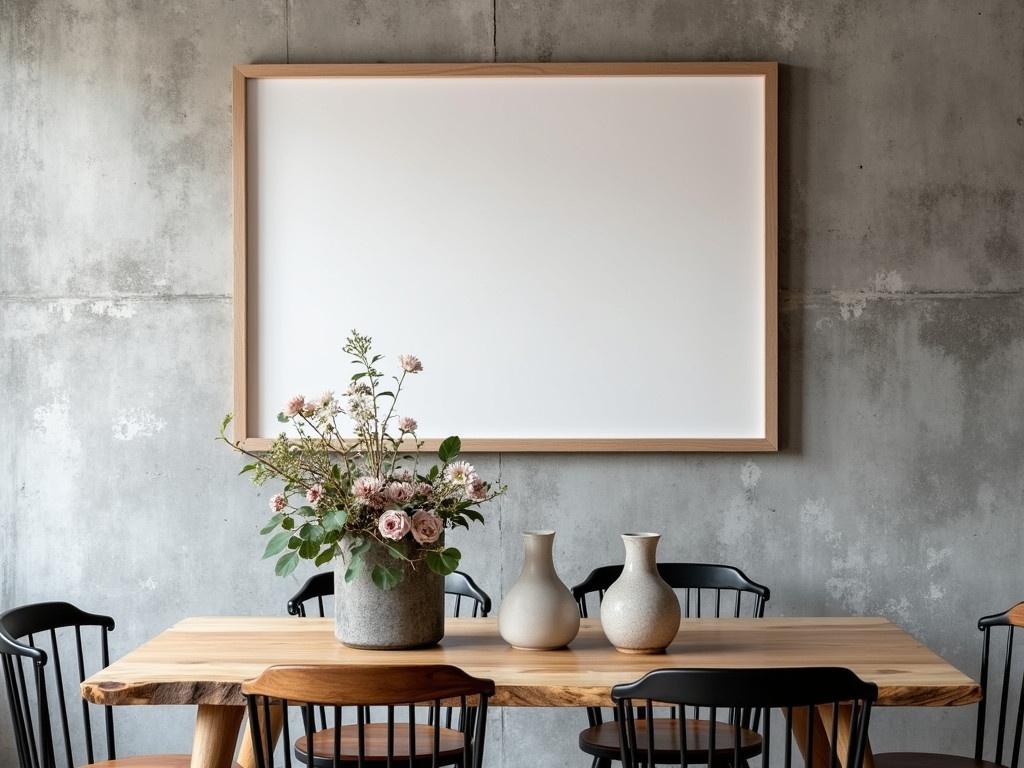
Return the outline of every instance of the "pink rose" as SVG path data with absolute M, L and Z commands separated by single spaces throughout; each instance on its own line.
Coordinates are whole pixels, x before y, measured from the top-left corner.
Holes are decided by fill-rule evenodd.
M 417 373 L 422 372 L 423 368 L 422 364 L 418 357 L 412 355 L 404 354 L 399 357 L 400 365 L 405 372 L 410 373 Z
M 289 417 L 293 417 L 298 415 L 302 412 L 305 405 L 305 399 L 303 395 L 297 395 L 288 400 L 284 410 L 285 415 Z
M 440 537 L 443 530 L 443 522 L 437 514 L 431 510 L 421 509 L 412 514 L 411 527 L 413 537 L 419 544 L 423 545 L 435 543 Z
M 399 429 L 405 433 L 414 433 L 418 427 L 418 424 L 416 420 L 410 417 L 402 417 L 399 421 Z
M 392 482 L 386 486 L 384 493 L 387 499 L 397 504 L 402 505 L 411 500 L 415 492 L 413 485 L 407 482 Z
M 381 535 L 385 538 L 397 541 L 404 537 L 410 530 L 410 522 L 408 517 L 404 511 L 400 510 L 390 510 L 381 515 L 378 522 L 378 529 Z
M 306 495 L 306 499 L 308 503 L 314 506 L 318 505 L 323 496 L 324 492 L 322 485 L 316 484 L 307 490 Z
M 487 490 L 486 484 L 479 475 L 474 473 L 469 475 L 466 481 L 465 486 L 466 493 L 469 498 L 474 501 L 482 501 L 486 498 Z
M 365 502 L 377 495 L 383 490 L 383 483 L 379 478 L 367 476 L 361 476 L 353 483 L 352 492 L 357 498 Z
M 270 500 L 269 505 L 273 512 L 280 512 L 286 507 L 287 501 L 282 494 L 275 494 Z

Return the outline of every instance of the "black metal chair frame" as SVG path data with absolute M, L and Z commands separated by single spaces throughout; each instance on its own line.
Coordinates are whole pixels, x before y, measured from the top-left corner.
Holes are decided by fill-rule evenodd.
M 46 675 L 47 666 L 52 660 L 58 712 L 67 765 L 72 768 L 76 765 L 70 735 L 68 707 L 64 689 L 64 677 L 59 648 L 58 630 L 74 629 L 79 684 L 86 678 L 82 638 L 82 627 L 99 627 L 102 666 L 109 666 L 108 633 L 115 628 L 112 617 L 88 613 L 66 602 L 43 602 L 14 608 L 0 615 L 0 658 L 2 662 L 8 702 L 14 727 L 16 747 L 21 768 L 55 768 L 56 760 Z M 95 759 L 89 703 L 81 699 L 87 762 L 92 765 Z M 111 706 L 102 706 L 108 759 L 117 759 Z M 49 652 L 37 646 L 36 635 L 47 635 L 51 638 Z M 36 713 L 33 718 L 29 677 L 34 681 Z M 30 674 L 25 673 L 24 660 L 31 664 Z
M 994 762 L 1002 765 L 1009 695 L 1011 682 L 1015 627 L 1021 627 L 1021 617 L 1013 618 L 1018 612 L 1024 617 L 1024 603 L 1020 603 L 1001 613 L 983 617 L 977 623 L 984 636 L 980 678 L 983 699 L 979 705 L 976 733 L 975 760 L 982 760 L 983 756 L 988 699 L 991 634 L 993 629 L 1006 628 L 1007 632 L 1005 656 L 999 695 L 999 704 Z M 1018 768 L 1024 724 L 1024 679 L 1022 679 L 1017 704 L 1009 768 Z
M 786 714 L 787 723 L 792 723 L 794 709 L 807 707 L 808 723 L 815 723 L 815 707 L 832 704 L 833 710 L 829 765 L 837 768 L 840 764 L 837 733 L 840 705 L 852 702 L 849 748 L 844 765 L 848 768 L 861 768 L 866 747 L 871 708 L 877 697 L 877 685 L 862 681 L 847 668 L 819 668 L 725 669 L 667 669 L 652 671 L 636 682 L 617 685 L 612 690 L 620 732 L 621 758 L 624 768 L 653 767 L 656 756 L 653 729 L 647 728 L 647 743 L 638 743 L 636 712 L 642 713 L 649 722 L 653 718 L 653 706 L 669 704 L 678 707 L 679 749 L 678 762 L 673 755 L 672 762 L 687 768 L 694 760 L 686 744 L 686 707 L 709 708 L 711 721 L 715 721 L 719 709 L 756 711 L 763 714 L 763 733 L 762 768 L 769 768 L 771 756 L 771 709 L 782 709 Z M 737 719 L 733 725 L 733 753 L 728 761 L 731 766 L 742 766 L 740 724 Z M 808 727 L 803 751 L 807 765 L 814 765 L 814 728 Z M 784 754 L 784 768 L 791 768 L 793 737 L 791 728 L 787 727 Z M 716 752 L 715 731 L 711 728 L 706 759 L 712 761 Z
M 685 590 L 681 614 L 686 618 L 703 616 L 701 592 L 714 590 L 714 617 L 721 618 L 723 591 L 736 593 L 732 612 L 733 618 L 740 618 L 743 595 L 752 595 L 753 605 L 750 613 L 752 618 L 762 618 L 771 589 L 752 580 L 740 569 L 729 565 L 698 563 L 658 563 L 658 571 L 662 578 L 675 590 Z M 581 617 L 588 618 L 587 596 L 597 592 L 601 602 L 606 591 L 621 575 L 623 565 L 606 565 L 594 569 L 583 581 L 572 588 L 572 594 L 579 607 Z M 587 707 L 588 721 L 591 727 L 603 724 L 604 716 L 600 708 Z M 613 710 L 613 717 L 617 717 L 617 712 Z M 756 718 L 752 726 L 757 727 Z

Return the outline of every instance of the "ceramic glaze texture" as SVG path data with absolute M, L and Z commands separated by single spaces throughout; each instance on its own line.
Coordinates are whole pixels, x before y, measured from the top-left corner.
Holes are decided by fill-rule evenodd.
M 398 650 L 434 645 L 442 639 L 444 631 L 444 578 L 422 566 L 413 571 L 407 566 L 404 579 L 393 589 L 385 591 L 375 586 L 371 574 L 376 564 L 394 566 L 397 562 L 378 546 L 365 553 L 363 569 L 350 583 L 344 580 L 345 566 L 340 560 L 335 570 L 335 634 L 338 640 L 350 647 L 367 649 Z
M 673 640 L 679 629 L 681 614 L 678 599 L 673 591 L 657 572 L 656 553 L 660 535 L 652 533 L 622 534 L 626 555 L 622 575 L 608 589 L 601 604 L 601 617 L 602 627 L 610 642 L 620 651 L 631 653 L 656 653 L 664 651 Z
M 579 609 L 566 585 L 558 578 L 553 561 L 552 550 L 554 531 L 528 531 L 523 534 L 525 546 L 522 572 L 502 603 L 498 615 L 498 630 L 504 640 L 514 647 L 525 650 L 549 650 L 564 647 L 576 637 L 580 626 Z

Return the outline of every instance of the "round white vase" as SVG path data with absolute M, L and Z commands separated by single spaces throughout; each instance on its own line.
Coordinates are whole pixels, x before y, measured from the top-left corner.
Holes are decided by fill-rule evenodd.
M 554 531 L 527 531 L 522 534 L 525 542 L 523 567 L 520 576 L 503 600 L 498 613 L 498 631 L 502 638 L 513 647 L 523 650 L 551 650 L 564 647 L 576 637 L 580 626 L 579 609 L 566 585 L 559 579 L 553 563 L 552 550 Z
M 626 653 L 644 654 L 661 653 L 673 642 L 679 629 L 681 614 L 678 598 L 657 571 L 656 550 L 661 535 L 653 533 L 630 533 L 622 535 L 626 554 L 622 574 L 608 589 L 601 604 L 600 613 L 602 627 L 608 639 L 617 650 Z

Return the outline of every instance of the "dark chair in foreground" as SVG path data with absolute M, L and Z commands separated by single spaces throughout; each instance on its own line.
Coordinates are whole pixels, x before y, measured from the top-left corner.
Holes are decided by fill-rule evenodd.
M 726 669 L 668 669 L 653 671 L 636 682 L 614 686 L 611 694 L 617 710 L 623 768 L 669 763 L 686 767 L 692 763 L 739 767 L 747 759 L 742 744 L 742 723 L 759 714 L 764 726 L 760 768 L 771 768 L 771 709 L 779 708 L 786 713 L 786 722 L 793 722 L 798 709 L 806 709 L 807 722 L 814 721 L 816 707 L 832 705 L 834 723 L 838 723 L 840 706 L 852 702 L 847 755 L 838 754 L 840 740 L 834 730 L 826 744 L 810 739 L 815 729 L 808 729 L 806 742 L 796 746 L 803 751 L 806 765 L 816 765 L 814 749 L 829 749 L 828 759 L 817 764 L 861 768 L 864 759 L 871 708 L 877 697 L 877 686 L 864 682 L 846 668 Z M 707 743 L 695 743 L 687 708 L 708 708 L 713 722 L 721 711 L 729 712 L 729 739 L 723 744 L 713 729 L 707 735 Z M 784 768 L 790 768 L 793 750 L 792 729 L 784 726 L 776 738 L 784 740 Z M 660 721 L 652 719 L 655 705 L 675 704 L 680 717 Z M 659 745 L 652 730 L 647 727 L 651 722 L 660 723 L 663 739 Z
M 487 617 L 491 609 L 491 599 L 474 581 L 469 575 L 457 570 L 445 577 L 445 595 L 454 598 L 452 616 L 457 617 L 464 615 L 475 617 Z M 326 617 L 324 598 L 334 595 L 334 574 L 330 572 L 316 574 L 308 579 L 296 594 L 288 601 L 287 610 L 290 615 L 307 617 L 307 603 L 315 599 L 319 617 Z
M 739 569 L 726 565 L 691 563 L 658 563 L 659 573 L 669 586 L 681 592 L 681 609 L 684 618 L 731 617 L 762 618 L 771 593 L 768 588 L 751 580 Z M 594 768 L 606 768 L 620 755 L 619 730 L 616 722 L 606 722 L 600 708 L 587 708 L 590 726 L 579 734 L 579 746 L 582 751 L 592 756 Z M 571 588 L 583 618 L 589 615 L 588 596 L 596 593 L 599 601 L 603 599 L 605 591 L 617 580 L 622 571 L 623 565 L 609 565 L 594 569 L 583 582 Z M 707 764 L 707 751 L 702 752 L 699 745 L 706 745 L 712 736 L 710 722 L 694 718 L 689 721 L 692 764 Z M 756 756 L 761 750 L 761 737 L 756 733 L 757 721 L 756 716 L 750 727 L 740 730 L 740 749 L 745 758 Z M 657 745 L 665 744 L 667 750 L 671 738 L 669 720 L 657 719 L 652 732 Z M 714 740 L 718 746 L 731 748 L 732 730 L 726 723 L 715 728 Z
M 977 626 L 983 633 L 983 642 L 980 679 L 983 697 L 978 709 L 974 756 L 970 757 L 931 753 L 883 753 L 874 755 L 875 768 L 995 768 L 1001 766 L 1016 768 L 1019 764 L 1024 726 L 1024 668 L 1013 675 L 1013 653 L 1015 645 L 1015 628 L 1024 628 L 1024 601 L 1002 613 L 981 618 Z M 994 633 L 1006 634 L 1001 673 L 996 691 L 992 691 L 989 682 L 993 666 L 998 671 L 998 659 L 994 665 L 991 650 Z M 994 747 L 986 756 L 986 728 L 993 714 L 995 718 Z M 1011 713 L 1015 713 L 1012 737 L 1007 739 L 1007 726 Z M 1011 711 L 1010 704 L 1016 698 L 1016 705 Z
M 271 708 L 281 708 L 284 744 L 290 744 L 287 707 L 301 707 L 306 734 L 296 742 L 296 756 L 305 755 L 308 742 L 314 742 L 315 765 L 338 767 L 381 765 L 420 768 L 455 765 L 461 768 L 480 768 L 483 760 L 488 699 L 494 692 L 493 681 L 474 678 L 453 666 L 279 666 L 269 668 L 258 677 L 243 684 L 250 722 L 265 725 L 251 730 L 257 768 L 275 768 Z M 470 714 L 464 732 L 451 731 L 440 725 L 442 701 L 455 699 Z M 314 732 L 314 708 L 327 707 L 332 713 L 330 731 Z M 386 708 L 386 719 L 380 723 L 367 723 L 364 714 L 370 706 Z M 433 715 L 429 724 L 416 723 L 416 710 L 428 706 Z M 283 767 L 292 767 L 290 752 L 285 748 Z M 406 722 L 396 721 L 395 712 L 405 710 Z
M 54 768 L 59 762 L 73 768 L 84 763 L 109 768 L 189 768 L 190 755 L 166 755 L 117 759 L 111 706 L 103 706 L 102 726 L 93 723 L 92 706 L 81 698 L 78 685 L 86 678 L 86 653 L 97 645 L 102 666 L 109 665 L 108 634 L 115 626 L 112 618 L 85 612 L 66 602 L 46 602 L 15 608 L 0 615 L 0 653 L 20 768 Z M 93 725 L 104 730 L 106 760 L 98 763 L 93 738 Z M 82 717 L 83 743 L 73 745 L 69 718 Z M 55 712 L 59 721 L 55 726 L 52 718 Z M 62 658 L 61 649 L 72 656 Z
M 491 599 L 474 581 L 468 574 L 457 571 L 445 577 L 445 594 L 451 599 L 451 616 L 458 617 L 463 614 L 474 617 L 487 617 L 491 609 Z M 321 618 L 326 615 L 324 598 L 334 595 L 334 573 L 317 573 L 308 579 L 296 594 L 288 601 L 287 608 L 289 614 L 301 617 L 307 617 L 307 605 L 315 600 L 316 612 Z M 318 717 L 319 729 L 314 722 L 314 729 L 318 731 L 314 741 L 314 765 L 329 765 L 333 733 L 328 724 L 326 707 L 315 707 L 313 713 Z M 460 732 L 466 728 L 467 722 L 464 709 L 445 705 L 440 715 L 445 729 L 442 734 L 448 742 L 457 742 L 461 740 Z M 306 742 L 303 738 L 296 746 L 296 756 L 301 762 L 306 763 Z M 363 715 L 369 723 L 370 714 L 367 710 Z

